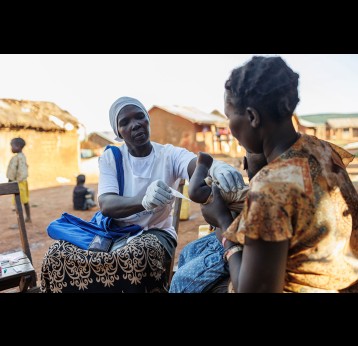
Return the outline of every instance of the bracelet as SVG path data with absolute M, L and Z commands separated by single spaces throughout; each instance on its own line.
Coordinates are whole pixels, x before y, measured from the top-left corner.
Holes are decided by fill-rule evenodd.
M 229 248 L 229 249 L 225 251 L 223 257 L 225 262 L 228 262 L 229 258 L 235 253 L 240 251 L 243 249 L 240 246 L 236 245 L 233 246 Z
M 222 241 L 221 242 L 223 247 L 225 248 L 225 243 L 227 240 L 227 238 L 226 237 L 222 237 Z
M 232 249 L 238 245 L 235 244 L 226 249 L 224 249 L 223 259 L 226 263 L 227 262 L 226 257 L 227 253 Z

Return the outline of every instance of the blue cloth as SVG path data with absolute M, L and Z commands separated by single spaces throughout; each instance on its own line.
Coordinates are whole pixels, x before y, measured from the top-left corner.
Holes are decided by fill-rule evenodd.
M 55 240 L 65 240 L 85 250 L 96 248 L 96 251 L 108 251 L 113 241 L 127 235 L 133 236 L 143 229 L 141 226 L 135 224 L 124 227 L 120 227 L 113 223 L 113 219 L 109 217 L 105 217 L 100 211 L 97 211 L 89 222 L 78 217 L 67 213 L 63 213 L 60 218 L 51 222 L 47 229 L 48 235 Z M 124 185 L 124 176 L 122 162 L 122 156 L 118 147 L 112 146 L 107 146 L 104 150 L 111 149 L 115 158 L 119 191 L 119 195 L 123 195 Z
M 169 293 L 199 293 L 204 292 L 214 286 L 217 281 L 229 275 L 229 269 L 227 263 L 223 260 L 224 248 L 217 238 L 215 232 L 213 232 L 208 235 L 203 237 L 188 244 L 184 247 L 180 254 L 178 264 L 178 269 L 174 275 L 171 282 Z
M 98 250 L 108 251 L 113 241 L 129 234 L 134 235 L 143 229 L 138 225 L 132 225 L 125 227 L 121 227 L 111 224 L 111 218 L 105 217 L 98 211 L 90 221 L 86 221 L 76 216 L 67 213 L 63 213 L 60 218 L 55 220 L 50 223 L 47 229 L 48 234 L 52 239 L 59 240 L 65 240 L 77 246 L 82 249 L 87 250 L 91 249 L 94 241 L 97 243 Z

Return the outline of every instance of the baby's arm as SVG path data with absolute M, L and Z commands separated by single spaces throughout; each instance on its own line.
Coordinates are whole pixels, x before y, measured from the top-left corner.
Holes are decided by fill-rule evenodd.
M 196 164 L 196 167 L 192 176 L 189 182 L 188 191 L 189 198 L 193 201 L 197 203 L 205 203 L 210 196 L 212 191 L 211 186 L 207 185 L 204 179 L 208 176 L 208 172 L 213 162 L 213 158 L 207 153 L 199 152 Z

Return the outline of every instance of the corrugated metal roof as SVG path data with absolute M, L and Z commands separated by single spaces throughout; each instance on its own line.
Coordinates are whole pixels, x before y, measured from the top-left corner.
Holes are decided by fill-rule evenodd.
M 358 149 L 358 142 L 352 142 L 354 143 L 350 143 L 344 146 L 343 147 L 343 148 L 348 150 L 351 149 Z
M 340 119 L 333 118 L 335 119 L 329 119 L 327 122 L 328 125 L 332 128 L 338 129 L 343 128 L 358 128 L 358 118 L 349 118 L 345 119 L 339 118 Z
M 316 127 L 318 124 L 311 122 L 301 118 L 298 119 L 300 125 L 304 126 L 305 127 Z
M 118 144 L 118 141 L 115 140 L 115 136 L 116 137 L 112 131 L 94 131 L 96 132 L 92 132 L 88 135 L 89 137 L 93 134 L 95 134 L 101 137 L 109 142 L 113 143 L 114 144 Z
M 330 119 L 335 119 L 354 118 L 358 118 L 358 113 L 345 114 L 335 113 L 326 113 L 324 114 L 305 115 L 301 115 L 300 114 L 299 119 L 301 123 L 301 119 L 309 121 L 315 123 L 315 126 L 320 124 L 324 124 Z
M 148 112 L 150 113 L 152 109 L 156 107 L 174 115 L 184 118 L 193 123 L 210 125 L 213 124 L 217 126 L 224 127 L 228 127 L 228 120 L 227 118 L 217 114 L 207 113 L 200 110 L 194 107 L 178 106 L 177 105 L 171 106 L 164 106 L 154 105 Z
M 216 109 L 214 109 L 214 110 L 210 112 L 210 114 L 214 114 L 219 116 L 226 120 L 227 120 L 227 117 L 218 110 Z

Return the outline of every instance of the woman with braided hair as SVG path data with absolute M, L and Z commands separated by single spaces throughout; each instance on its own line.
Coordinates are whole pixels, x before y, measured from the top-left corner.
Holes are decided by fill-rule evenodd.
M 217 235 L 224 245 L 224 257 L 229 267 L 232 288 L 234 292 L 339 292 L 352 290 L 358 282 L 358 195 L 345 168 L 354 157 L 338 146 L 309 135 L 297 133 L 292 123 L 292 115 L 298 102 L 298 75 L 279 57 L 256 57 L 233 71 L 225 84 L 225 111 L 232 134 L 247 151 L 257 154 L 263 154 L 268 164 L 259 171 L 251 180 L 242 213 L 234 219 L 215 184 L 212 185 L 213 197 L 209 203 L 201 205 L 203 215 L 208 223 L 219 228 Z

